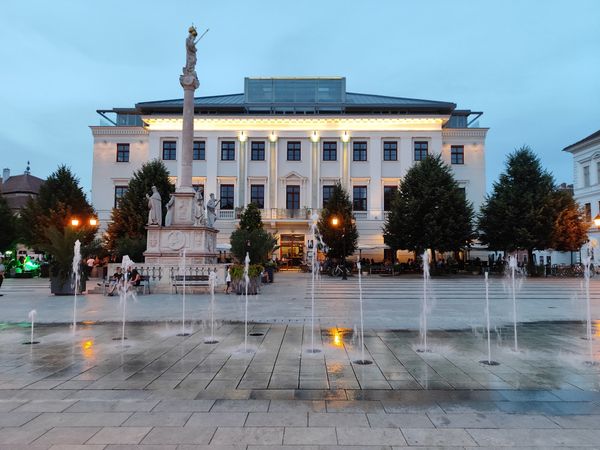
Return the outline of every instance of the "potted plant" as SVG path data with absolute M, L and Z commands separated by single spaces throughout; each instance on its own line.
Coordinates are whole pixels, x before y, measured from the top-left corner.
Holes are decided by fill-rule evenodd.
M 244 265 L 233 265 L 230 270 L 232 282 L 232 288 L 238 296 L 246 293 L 246 285 L 244 277 Z M 249 265 L 248 276 L 249 274 L 248 294 L 255 295 L 259 293 L 259 290 L 261 281 L 260 277 L 263 270 L 262 266 L 258 264 L 253 264 Z
M 54 226 L 50 226 L 47 231 L 48 242 L 42 245 L 44 251 L 50 255 L 50 259 L 49 268 L 50 272 L 51 292 L 56 295 L 73 295 L 75 292 L 75 280 L 72 269 L 73 265 L 74 249 L 75 242 L 78 238 L 78 233 L 66 227 L 63 232 Z M 84 272 L 80 271 L 81 276 L 77 292 L 81 293 L 85 290 L 86 282 Z

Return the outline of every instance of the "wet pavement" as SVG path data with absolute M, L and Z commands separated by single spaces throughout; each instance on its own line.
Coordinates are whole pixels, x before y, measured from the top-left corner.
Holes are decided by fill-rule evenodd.
M 418 280 L 372 282 L 365 303 L 367 318 L 363 355 L 351 290 L 333 280 L 324 280 L 316 292 L 322 300 L 313 334 L 306 308 L 310 291 L 306 278 L 288 293 L 283 284 L 265 287 L 261 296 L 256 296 L 245 349 L 243 323 L 223 316 L 242 307 L 240 297 L 219 295 L 218 300 L 232 304 L 216 311 L 215 344 L 204 343 L 211 334 L 206 317 L 206 295 L 190 295 L 191 306 L 185 330 L 190 336 L 177 336 L 182 330 L 179 318 L 181 303 L 175 295 L 142 295 L 129 311 L 135 323 L 125 323 L 126 341 L 112 339 L 121 337 L 122 327 L 110 314 L 119 317 L 118 300 L 85 295 L 76 332 L 67 324 L 44 323 L 34 328 L 35 346 L 22 344 L 29 340 L 30 324 L 6 320 L 0 329 L 0 449 L 231 449 L 389 449 L 409 446 L 417 448 L 600 448 L 600 366 L 589 363 L 600 360 L 598 345 L 593 341 L 591 354 L 579 308 L 578 280 L 547 285 L 523 283 L 519 308 L 527 320 L 518 325 L 519 352 L 515 352 L 509 313 L 496 319 L 491 335 L 491 356 L 499 365 L 486 365 L 487 349 L 481 316 L 478 279 L 459 279 L 456 287 L 448 280 L 437 283 L 437 300 L 431 313 L 435 329 L 428 333 L 428 352 L 424 352 L 418 329 L 418 305 L 402 306 L 418 300 Z M 35 304 L 41 319 L 45 312 L 71 318 L 72 298 L 49 298 L 40 292 L 29 293 L 31 304 L 14 306 L 28 295 L 10 293 L 8 286 L 2 299 L 2 314 Z M 146 317 L 151 300 L 165 299 L 174 310 L 154 320 Z M 510 306 L 501 284 L 496 285 L 496 312 L 504 311 Z M 85 313 L 95 303 L 105 302 L 93 321 Z M 445 317 L 449 305 L 462 305 L 462 321 L 457 313 Z M 592 300 L 597 308 L 599 285 L 593 284 Z M 388 305 L 381 312 L 369 313 L 379 302 Z M 594 322 L 593 336 L 600 339 L 600 323 Z M 364 358 L 373 364 L 362 365 L 355 362 Z M 391 298 L 401 290 L 401 300 Z M 281 317 L 287 304 L 288 318 Z

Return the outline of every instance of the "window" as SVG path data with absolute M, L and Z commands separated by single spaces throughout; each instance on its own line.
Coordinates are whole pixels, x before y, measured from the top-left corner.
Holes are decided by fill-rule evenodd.
M 323 145 L 323 161 L 336 161 L 337 159 L 337 142 L 333 141 L 335 142 L 324 142 Z
M 367 211 L 367 186 L 353 186 L 353 211 Z
M 583 167 L 583 181 L 584 187 L 586 187 L 590 186 L 590 170 L 589 165 Z
M 291 141 L 287 143 L 287 160 L 290 161 L 300 161 L 301 159 L 301 142 L 297 141 Z
M 251 203 L 253 203 L 260 209 L 264 209 L 264 185 L 258 185 L 252 184 L 251 187 Z
M 252 141 L 251 144 L 251 160 L 256 161 L 264 161 L 265 159 L 265 142 L 263 141 Z
M 130 145 L 128 144 L 117 144 L 117 148 L 116 161 L 119 162 L 129 162 Z
M 464 187 L 458 187 L 459 192 L 461 193 L 464 199 L 466 199 L 466 188 Z
M 205 160 L 205 141 L 194 141 L 193 144 L 193 160 Z
M 367 142 L 363 141 L 358 141 L 360 142 L 353 142 L 353 161 L 367 161 Z
M 415 142 L 414 143 L 414 160 L 417 161 L 421 161 L 425 159 L 428 154 L 428 142 L 426 141 L 417 141 Z
M 322 194 L 323 202 L 323 208 L 327 207 L 327 203 L 331 197 L 333 193 L 334 189 L 335 186 L 331 185 L 325 185 L 327 186 L 323 186 L 323 196 Z
M 128 186 L 115 186 L 114 193 L 114 207 L 116 208 L 120 206 L 120 201 L 123 196 L 124 196 L 128 189 Z
M 455 145 L 451 146 L 451 164 L 464 164 L 464 146 L 462 145 L 458 145 L 454 146 Z
M 202 184 L 192 184 L 193 189 L 200 192 L 203 198 L 204 198 L 204 185 Z
M 591 222 L 592 218 L 591 211 L 591 203 L 586 203 L 584 206 L 585 217 L 585 221 L 587 222 Z
M 397 142 L 395 141 L 384 141 L 383 145 L 384 157 L 384 161 L 397 161 Z
M 384 211 L 389 211 L 391 210 L 392 202 L 394 194 L 397 190 L 397 186 L 384 186 L 383 190 L 384 194 Z
M 221 144 L 221 160 L 226 161 L 234 161 L 235 159 L 235 142 L 233 141 L 222 141 Z
M 294 210 L 300 209 L 300 186 L 294 185 L 288 185 L 286 188 L 286 208 Z
M 164 160 L 176 160 L 176 141 L 163 141 L 162 158 Z
M 234 185 L 230 184 L 221 184 L 220 187 L 220 209 L 225 210 L 230 210 L 234 209 Z

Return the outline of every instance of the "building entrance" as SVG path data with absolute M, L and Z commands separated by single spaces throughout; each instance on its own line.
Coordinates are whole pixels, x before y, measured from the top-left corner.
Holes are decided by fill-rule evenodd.
M 280 254 L 281 268 L 286 269 L 299 269 L 304 260 L 304 242 L 305 238 L 303 234 L 282 234 L 280 241 Z

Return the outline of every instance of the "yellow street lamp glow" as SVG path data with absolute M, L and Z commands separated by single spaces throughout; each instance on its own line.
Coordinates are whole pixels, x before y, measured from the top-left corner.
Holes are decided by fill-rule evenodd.
M 339 222 L 339 219 L 338 218 L 334 216 L 331 220 L 331 223 L 334 227 L 338 226 Z
M 343 133 L 341 138 L 343 142 L 347 143 L 349 141 L 350 137 L 347 131 L 343 131 L 345 132 Z
M 89 224 L 92 226 L 96 226 L 97 224 L 97 219 L 93 218 L 92 218 L 89 220 Z
M 75 219 L 71 219 L 71 224 L 74 228 L 75 227 L 79 226 L 79 219 L 73 218 Z
M 595 226 L 600 228 L 600 214 L 599 214 L 595 216 L 593 220 Z

